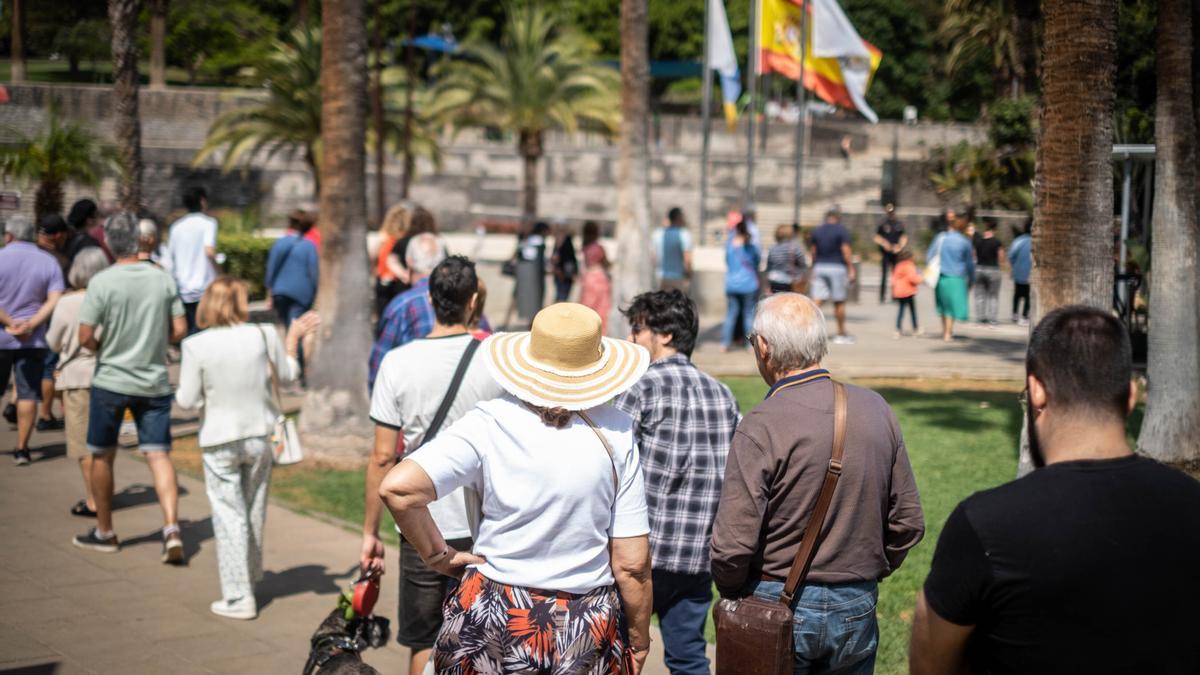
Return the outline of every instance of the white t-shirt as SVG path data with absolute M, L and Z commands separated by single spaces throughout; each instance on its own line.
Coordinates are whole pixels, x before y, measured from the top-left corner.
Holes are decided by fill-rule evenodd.
M 586 411 L 613 447 L 612 461 L 592 429 L 577 415 L 564 430 L 545 425 L 535 413 L 509 394 L 480 404 L 410 457 L 429 475 L 439 496 L 466 486 L 474 487 L 482 497 L 482 517 L 473 552 L 488 560 L 477 568 L 487 578 L 506 584 L 581 594 L 613 583 L 608 545 L 610 538 L 636 537 L 650 533 L 642 472 L 630 416 L 606 404 Z M 613 484 L 613 465 L 617 472 L 617 488 Z
M 217 275 L 205 251 L 205 247 L 216 248 L 218 224 L 216 220 L 202 213 L 189 213 L 170 226 L 167 246 L 168 258 L 166 266 L 172 273 L 176 281 L 181 300 L 186 303 L 198 302 L 209 284 Z
M 427 428 L 434 419 L 468 343 L 473 339 L 470 333 L 452 336 L 418 339 L 388 352 L 381 362 L 371 399 L 370 417 L 378 424 L 399 429 L 403 434 L 406 451 L 412 451 L 423 442 Z M 481 348 L 473 358 L 438 435 L 444 434 L 452 424 L 480 402 L 498 397 L 504 392 L 487 371 Z M 463 490 L 459 489 L 443 495 L 429 506 L 432 517 L 446 539 L 471 538 Z

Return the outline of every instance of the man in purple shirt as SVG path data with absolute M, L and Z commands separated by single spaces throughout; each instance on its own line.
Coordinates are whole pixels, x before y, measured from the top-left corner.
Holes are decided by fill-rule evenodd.
M 10 374 L 16 372 L 18 434 L 14 457 L 14 464 L 27 465 L 30 461 L 29 444 L 38 402 L 41 398 L 40 383 L 48 350 L 45 338 L 46 327 L 55 306 L 64 289 L 62 271 L 54 257 L 42 250 L 34 243 L 35 231 L 33 222 L 24 216 L 16 215 L 7 220 L 4 236 L 6 246 L 0 250 L 0 324 L 5 328 L 0 334 L 0 392 L 7 390 Z

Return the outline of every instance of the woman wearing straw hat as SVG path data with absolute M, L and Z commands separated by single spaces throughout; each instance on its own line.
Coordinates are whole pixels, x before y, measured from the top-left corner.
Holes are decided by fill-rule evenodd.
M 507 394 L 482 403 L 390 471 L 379 493 L 407 537 L 431 568 L 462 581 L 443 606 L 444 623 L 435 645 L 434 663 L 438 673 L 638 673 L 648 653 L 651 600 L 649 530 L 642 475 L 630 417 L 605 403 L 634 384 L 646 370 L 650 355 L 637 344 L 602 337 L 600 316 L 582 304 L 558 303 L 537 313 L 530 332 L 496 334 L 481 346 L 490 372 Z M 427 504 L 463 485 L 475 488 L 482 502 L 474 553 L 449 548 L 429 514 Z

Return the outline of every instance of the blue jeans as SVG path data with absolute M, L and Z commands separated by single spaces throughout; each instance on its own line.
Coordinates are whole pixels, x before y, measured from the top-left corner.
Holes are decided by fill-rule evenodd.
M 708 573 L 686 574 L 654 569 L 652 573 L 653 591 L 653 610 L 659 617 L 665 657 L 665 664 L 672 675 L 709 675 L 710 671 L 706 650 L 707 645 L 704 634 L 709 608 L 712 601 L 712 578 Z
M 794 674 L 825 673 L 843 675 L 867 675 L 873 672 L 879 638 L 878 624 L 875 611 L 878 598 L 878 584 L 874 581 L 842 584 L 826 584 L 806 583 L 795 603 L 794 633 L 795 651 Z M 754 587 L 754 595 L 763 599 L 778 600 L 784 583 L 776 581 L 759 581 Z
M 161 396 L 142 396 L 122 394 L 93 386 L 90 390 L 88 415 L 87 446 L 91 454 L 105 454 L 116 449 L 126 409 L 131 411 L 136 425 L 140 451 L 145 452 L 169 452 L 171 448 L 170 413 L 173 397 L 169 394 Z
M 742 320 L 742 329 L 744 334 L 748 335 L 751 331 L 757 299 L 757 292 L 745 293 L 734 293 L 726 291 L 727 311 L 722 333 L 722 345 L 726 347 L 730 346 L 733 340 L 735 324 L 740 316 Z

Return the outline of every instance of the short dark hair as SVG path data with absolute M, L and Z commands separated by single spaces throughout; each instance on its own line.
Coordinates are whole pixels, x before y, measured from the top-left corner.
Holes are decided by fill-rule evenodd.
M 184 191 L 183 202 L 185 207 L 189 213 L 200 212 L 203 207 L 203 201 L 207 199 L 207 193 L 204 187 L 200 186 L 193 186 Z
M 434 268 L 429 278 L 429 287 L 430 297 L 437 321 L 444 325 L 453 325 L 462 323 L 466 320 L 467 306 L 470 299 L 478 290 L 478 280 L 474 263 L 463 256 L 448 256 Z
M 67 216 L 67 222 L 74 228 L 79 229 L 83 227 L 87 221 L 96 215 L 98 208 L 95 202 L 91 199 L 83 198 L 74 203 Z
M 1049 404 L 1057 408 L 1125 417 L 1132 374 L 1130 337 L 1123 324 L 1108 312 L 1090 306 L 1070 305 L 1053 310 L 1040 321 L 1032 333 L 1026 357 L 1027 373 L 1035 377 L 1045 386 Z
M 67 223 L 61 216 L 56 213 L 53 213 L 43 216 L 38 225 L 38 230 L 43 233 L 52 235 L 62 233 L 67 231 Z
M 669 210 L 667 215 L 668 219 L 671 223 L 675 223 L 680 221 L 683 216 L 682 210 L 678 207 L 674 207 Z
M 640 324 L 657 334 L 672 336 L 671 346 L 679 352 L 690 357 L 694 349 L 698 331 L 698 318 L 694 302 L 678 289 L 648 292 L 636 296 L 632 303 L 621 312 L 631 324 Z

